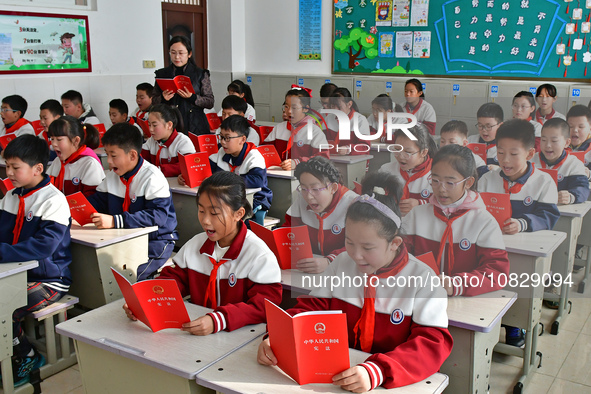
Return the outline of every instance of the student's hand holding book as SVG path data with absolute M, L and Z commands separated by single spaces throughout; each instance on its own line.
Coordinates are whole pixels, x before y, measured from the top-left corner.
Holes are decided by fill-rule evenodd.
M 299 260 L 296 264 L 296 268 L 306 273 L 316 274 L 324 272 L 330 263 L 328 259 L 324 257 L 314 257 L 312 258 L 306 258 Z
M 171 90 L 164 90 L 162 93 L 163 98 L 167 101 L 170 101 L 174 96 L 175 92 Z
M 133 321 L 137 321 L 138 320 L 129 308 L 127 303 L 125 303 L 122 307 L 126 314 L 126 315 L 129 319 Z
M 257 358 L 258 363 L 262 365 L 270 365 L 274 366 L 277 365 L 277 359 L 273 352 L 271 348 L 269 338 L 265 338 L 260 344 L 258 349 Z
M 294 167 L 296 166 L 293 164 L 291 159 L 287 159 L 287 160 L 282 161 L 280 165 L 282 170 L 289 171 L 291 171 L 293 166 Z
M 371 388 L 371 384 L 370 377 L 368 371 L 364 367 L 357 365 L 346 370 L 338 374 L 333 377 L 333 384 L 339 386 L 343 389 L 349 391 L 357 393 L 363 393 L 369 391 Z
M 179 174 L 177 178 L 179 185 L 184 186 L 186 186 L 186 183 L 184 177 L 183 178 L 182 174 Z
M 205 315 L 187 323 L 183 323 L 181 330 L 188 332 L 193 335 L 203 336 L 208 335 L 213 333 L 214 329 L 214 324 L 213 319 L 210 315 Z
M 511 218 L 506 220 L 504 225 L 502 229 L 502 233 L 504 234 L 511 235 L 519 233 L 521 229 L 521 225 L 520 225 L 519 221 L 513 218 Z
M 91 219 L 93 223 L 97 228 L 102 229 L 107 229 L 114 228 L 114 217 L 111 215 L 103 214 L 95 212 L 91 215 Z

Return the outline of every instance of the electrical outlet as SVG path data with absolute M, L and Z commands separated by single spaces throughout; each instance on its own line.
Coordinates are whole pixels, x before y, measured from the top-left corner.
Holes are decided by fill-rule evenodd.
M 154 68 L 156 67 L 155 60 L 143 60 L 143 68 Z

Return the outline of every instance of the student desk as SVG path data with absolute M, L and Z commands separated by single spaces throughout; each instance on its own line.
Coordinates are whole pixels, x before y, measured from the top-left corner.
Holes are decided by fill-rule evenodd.
M 343 180 L 343 184 L 352 191 L 354 188 L 354 181 L 361 182 L 362 178 L 365 176 L 367 168 L 367 162 L 374 157 L 371 155 L 357 155 L 349 156 L 343 155 L 343 156 L 335 154 L 336 155 L 331 155 L 330 159 L 338 170 L 340 171 Z
M 203 232 L 203 229 L 198 219 L 197 194 L 199 187 L 192 188 L 180 185 L 176 177 L 169 177 L 167 180 L 169 185 L 176 214 L 177 222 L 177 230 L 179 234 L 179 239 L 176 243 L 176 247 L 180 248 L 196 234 Z M 254 193 L 261 190 L 258 188 L 246 189 L 247 199 L 252 206 Z
M 198 387 L 195 378 L 198 373 L 230 353 L 265 333 L 266 324 L 247 326 L 232 332 L 221 332 L 206 336 L 194 336 L 177 329 L 167 329 L 154 333 L 142 323 L 129 320 L 122 309 L 125 300 L 117 300 L 107 305 L 60 324 L 56 328 L 57 332 L 74 340 L 81 375 L 86 393 L 196 393 L 210 391 Z M 187 309 L 192 320 L 212 310 L 186 302 Z
M 440 371 L 450 377 L 450 387 L 448 391 L 455 393 L 486 393 L 491 380 L 490 375 L 493 348 L 498 343 L 502 317 L 517 300 L 517 294 L 510 291 L 501 290 L 472 297 L 449 297 L 447 310 L 449 322 L 449 329 L 454 341 L 454 346 L 450 355 L 443 364 Z
M 267 170 L 267 175 L 268 187 L 273 191 L 273 198 L 271 206 L 269 210 L 268 215 L 272 217 L 277 218 L 283 223 L 286 212 L 291 207 L 292 193 L 296 190 L 298 183 L 296 179 L 293 175 L 293 171 L 289 171 L 281 170 L 280 167 L 272 167 Z
M 568 316 L 571 312 L 572 304 L 569 300 L 570 286 L 565 282 L 567 277 L 572 273 L 577 242 L 578 238 L 581 233 L 582 222 L 584 217 L 591 208 L 591 202 L 585 202 L 580 204 L 566 205 L 559 205 L 560 217 L 553 230 L 567 233 L 567 240 L 559 246 L 553 254 L 551 269 L 553 274 L 560 274 L 563 279 L 560 288 L 560 295 L 558 299 L 559 305 L 556 317 L 552 324 L 550 332 L 555 335 L 558 334 L 560 322 Z M 549 299 L 554 298 L 550 294 L 546 293 L 545 298 Z M 569 279 L 572 281 L 572 274 Z
M 12 315 L 15 310 L 26 305 L 27 305 L 27 271 L 38 267 L 38 261 L 28 261 L 30 262 L 10 263 L 6 263 L 0 264 L 0 335 L 0 357 L 2 377 L 3 391 L 6 394 L 14 392 L 14 384 L 12 375 L 11 358 L 13 351 Z
M 107 159 L 107 155 L 104 147 L 99 147 L 101 148 L 96 148 L 94 151 L 100 160 L 104 170 L 107 171 L 109 170 L 109 167 Z
M 94 227 L 71 226 L 71 243 L 72 261 L 70 268 L 72 275 L 72 283 L 69 293 L 79 298 L 79 305 L 86 308 L 93 309 L 119 299 L 123 297 L 110 269 L 112 266 L 134 284 L 136 280 L 137 266 L 148 262 L 148 234 L 157 230 L 156 226 L 144 228 L 128 229 L 98 229 Z
M 579 283 L 577 291 L 579 293 L 584 293 L 586 284 L 588 283 L 591 270 L 591 215 L 587 215 L 582 221 L 582 229 L 578 239 L 578 243 L 586 247 L 587 251 L 586 260 L 583 260 L 584 272 L 583 280 Z M 591 196 L 587 203 L 590 204 Z M 577 262 L 581 262 L 579 259 Z
M 391 162 L 395 160 L 394 153 L 389 151 L 388 150 L 388 146 L 392 144 L 384 143 L 379 143 L 375 142 L 371 144 L 371 153 L 374 159 L 370 160 L 369 168 L 369 172 L 374 172 L 379 170 L 381 166 L 387 163 Z
M 529 279 L 534 272 L 541 277 L 545 273 L 549 272 L 552 254 L 566 238 L 566 233 L 544 230 L 543 231 L 520 233 L 513 235 L 502 235 L 510 262 L 510 274 L 518 278 L 516 285 L 507 281 L 506 290 L 515 291 L 518 295 L 518 299 L 504 316 L 502 320 L 503 324 L 521 328 L 526 330 L 525 341 L 525 348 L 519 348 L 502 343 L 498 343 L 493 350 L 498 352 L 523 358 L 522 374 L 514 389 L 514 393 L 521 393 L 530 372 L 541 363 L 542 355 L 537 349 L 537 337 L 540 332 L 540 319 L 544 287 L 542 283 L 534 287 Z
M 245 394 L 280 393 L 284 394 L 317 392 L 328 393 L 346 393 L 340 387 L 329 384 L 309 384 L 301 386 L 294 381 L 277 367 L 259 365 L 256 359 L 260 340 L 255 340 L 240 348 L 226 357 L 218 361 L 203 371 L 197 374 L 196 380 L 198 385 L 210 388 L 222 393 Z M 427 379 L 409 386 L 389 390 L 379 387 L 375 391 L 396 394 L 425 394 L 442 393 L 449 381 L 447 375 L 436 373 Z M 352 366 L 365 361 L 369 354 L 350 348 L 350 360 Z

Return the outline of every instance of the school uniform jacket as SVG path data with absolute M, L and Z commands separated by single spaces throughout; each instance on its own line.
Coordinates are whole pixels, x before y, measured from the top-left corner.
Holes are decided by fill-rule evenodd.
M 547 120 L 549 120 L 553 118 L 557 118 L 561 119 L 566 120 L 566 116 L 561 113 L 558 112 L 553 109 L 551 113 L 545 116 L 541 115 L 540 110 L 539 108 L 535 111 L 534 120 L 543 126 Z
M 417 199 L 421 205 L 428 203 L 429 198 L 432 193 L 432 188 L 429 182 L 431 178 L 431 170 L 426 175 L 411 182 L 408 185 L 410 194 L 408 198 Z M 397 160 L 393 160 L 392 162 L 386 163 L 380 167 L 379 171 L 391 173 L 400 181 L 403 186 L 407 182 L 401 174 L 401 170 Z M 408 172 L 411 177 L 416 168 Z
M 151 136 L 143 145 L 141 154 L 143 158 L 154 165 L 161 170 L 165 177 L 175 177 L 181 174 L 178 153 L 185 155 L 192 154 L 196 152 L 195 148 L 189 137 L 174 130 L 170 137 L 165 142 L 157 141 Z M 158 151 L 160 154 L 158 160 Z
M 440 271 L 446 275 L 452 277 L 458 276 L 463 278 L 461 284 L 456 281 L 454 288 L 454 296 L 473 296 L 501 289 L 499 285 L 499 275 L 509 275 L 510 264 L 503 240 L 501 230 L 497 222 L 482 203 L 482 207 L 477 209 L 461 210 L 451 214 L 450 218 L 458 217 L 452 224 L 453 246 L 453 254 L 454 260 L 452 270 L 446 260 L 446 250 L 443 254 Z M 446 223 L 435 216 L 435 210 L 443 215 L 442 209 L 430 203 L 413 209 L 403 219 L 403 229 L 409 249 L 415 256 L 430 252 L 437 258 L 444 232 L 446 228 Z M 481 285 L 470 286 L 473 282 Z M 471 277 L 478 279 L 470 282 Z M 491 274 L 493 279 L 491 283 Z
M 143 111 L 138 108 L 140 107 L 138 107 L 133 111 L 134 117 L 135 117 L 145 121 L 148 121 L 149 111 Z
M 212 173 L 220 171 L 228 171 L 233 172 L 241 176 L 245 182 L 247 188 L 258 188 L 262 189 L 253 195 L 254 208 L 262 204 L 263 210 L 269 210 L 273 197 L 273 192 L 268 188 L 266 164 L 263 156 L 252 143 L 246 143 L 238 156 L 234 157 L 229 154 L 225 154 L 222 148 L 216 153 L 209 156 Z
M 540 152 L 541 135 L 542 125 L 542 124 L 537 121 L 532 119 L 528 121 L 534 126 L 535 142 L 535 148 L 536 152 Z
M 69 195 L 80 191 L 87 197 L 95 193 L 97 187 L 105 177 L 105 172 L 100 162 L 94 157 L 87 155 L 81 155 L 71 162 L 67 164 L 64 170 L 64 180 L 62 185 L 55 186 L 66 195 Z M 55 158 L 46 173 L 53 177 L 57 177 L 63 164 L 61 160 Z
M 582 151 L 585 152 L 584 159 L 584 163 L 585 167 L 591 169 L 591 136 L 581 144 L 580 145 L 575 147 L 571 145 L 567 150 L 570 151 L 578 152 Z
M 309 208 L 307 203 L 300 193 L 296 191 L 292 195 L 292 203 L 285 216 L 285 222 L 283 227 L 291 227 L 305 225 L 307 226 L 311 242 L 312 250 L 314 254 L 322 255 L 332 261 L 341 253 L 345 251 L 345 219 L 347 210 L 351 203 L 359 195 L 343 186 L 339 185 L 330 204 L 322 215 L 318 215 Z M 321 219 L 322 221 L 323 246 L 321 249 L 319 233 Z
M 414 114 L 418 122 L 423 123 L 428 129 L 431 135 L 435 135 L 436 131 L 436 113 L 432 105 L 427 102 L 421 98 L 418 103 L 415 107 L 411 109 L 410 105 L 406 103 L 403 108 L 406 113 Z
M 244 117 L 251 122 L 255 122 L 256 120 L 256 112 L 253 106 L 248 103 L 247 104 L 247 109 L 245 113 L 244 112 Z M 220 117 L 222 117 L 223 108 L 222 110 L 221 108 L 217 114 Z
M 72 281 L 69 265 L 72 260 L 70 249 L 70 235 L 71 219 L 69 207 L 65 196 L 50 183 L 50 178 L 46 176 L 36 187 L 29 189 L 17 188 L 10 191 L 0 202 L 0 263 L 21 262 L 37 260 L 39 264 L 37 268 L 27 271 L 27 282 L 42 282 L 55 290 L 62 292 L 67 292 Z M 13 233 L 19 208 L 19 196 L 23 196 L 36 189 L 36 191 L 24 199 L 24 218 L 18 242 L 13 245 Z
M 483 159 L 478 155 L 474 153 L 473 154 L 479 178 L 485 173 L 489 171 L 487 165 Z
M 223 330 L 232 331 L 247 325 L 266 322 L 264 299 L 268 299 L 279 305 L 282 297 L 281 273 L 276 257 L 264 242 L 245 227 L 244 223 L 240 223 L 240 231 L 222 258 L 224 262 L 218 269 L 216 281 L 216 295 L 217 305 L 213 307 L 214 312 L 209 313 L 214 322 L 214 333 Z M 191 295 L 191 302 L 197 305 L 205 306 L 205 295 L 213 265 L 210 260 L 213 256 L 215 243 L 207 238 L 206 232 L 201 232 L 187 242 L 173 258 L 175 267 L 164 267 L 158 279 L 175 279 L 183 296 Z
M 371 135 L 372 134 L 376 134 L 380 126 L 376 118 L 373 113 L 367 117 L 368 122 Z M 387 119 L 385 114 L 384 116 L 384 122 L 382 135 L 379 140 L 379 142 L 394 142 L 395 138 L 393 134 L 391 141 L 387 139 Z M 408 124 L 408 118 L 403 118 L 397 117 L 393 119 L 393 124 Z
M 486 144 L 487 158 L 486 165 L 499 165 L 498 161 L 497 154 L 496 140 L 491 141 L 487 142 L 482 139 L 479 135 L 472 135 L 468 136 L 468 143 L 482 143 Z
M 305 117 L 298 125 L 294 125 L 291 152 L 288 153 L 288 145 L 292 131 L 289 130 L 287 121 L 277 124 L 265 140 L 275 146 L 282 160 L 289 158 L 295 161 L 296 165 L 301 161 L 305 161 L 314 156 L 320 155 L 329 158 L 328 147 L 328 143 L 326 137 L 320 128 L 316 125 L 312 123 L 312 135 L 310 140 L 308 137 L 308 128 L 307 124 L 309 117 Z
M 536 153 L 532 161 L 532 163 L 538 168 L 558 169 L 558 174 L 557 178 L 558 182 L 558 191 L 567 190 L 571 195 L 571 204 L 586 202 L 590 194 L 589 185 L 589 181 L 586 174 L 584 164 L 577 158 L 564 151 L 557 162 L 552 165 L 548 163 L 543 153 Z
M 351 127 L 350 132 L 350 140 L 339 140 L 339 123 L 338 119 L 333 113 L 326 117 L 326 126 L 327 124 L 326 137 L 327 141 L 334 145 L 335 149 L 338 147 L 350 147 L 350 151 L 349 155 L 364 155 L 368 152 L 361 148 L 355 149 L 356 145 L 369 145 L 373 141 L 360 139 L 354 132 L 354 121 L 357 120 L 357 125 L 359 133 L 363 135 L 370 135 L 370 127 L 367 118 L 363 115 L 352 109 L 348 115 Z
M 158 226 L 158 230 L 149 234 L 149 257 L 158 256 L 155 245 L 178 240 L 178 234 L 175 229 L 177 225 L 176 216 L 168 183 L 161 171 L 151 164 L 140 157 L 138 163 L 134 169 L 125 174 L 123 178 L 128 179 L 133 176 L 130 187 L 129 195 L 131 203 L 127 212 L 122 211 L 126 188 L 117 174 L 112 171 L 108 171 L 104 180 L 98 186 L 94 195 L 90 196 L 88 200 L 98 212 L 113 215 L 115 228 L 136 228 Z
M 451 351 L 453 340 L 448 330 L 447 305 L 447 297 L 443 288 L 437 287 L 432 290 L 426 285 L 422 287 L 413 285 L 399 286 L 388 285 L 388 278 L 380 279 L 376 288 L 375 309 L 375 327 L 371 355 L 360 365 L 368 371 L 371 381 L 371 389 L 381 386 L 388 389 L 408 385 L 422 380 L 437 372 Z M 346 313 L 349 343 L 349 347 L 359 349 L 354 328 L 360 317 L 364 301 L 364 286 L 346 286 L 330 288 L 330 286 L 314 288 L 309 297 L 300 297 L 296 306 L 286 311 L 291 315 L 307 311 L 332 310 L 341 310 Z M 330 277 L 364 277 L 347 253 L 342 253 L 330 264 L 324 274 Z M 393 278 L 407 282 L 411 278 L 427 281 L 435 274 L 429 267 L 409 254 L 409 260 L 405 267 Z M 402 250 L 407 253 L 403 245 Z
M 535 169 L 529 161 L 526 174 L 514 182 L 509 181 L 500 168 L 498 168 L 485 174 L 478 182 L 478 188 L 479 192 L 505 193 L 503 180 L 507 179 L 509 188 L 517 184 L 522 185 L 521 190 L 515 193 L 511 193 L 512 217 L 518 220 L 521 224 L 522 231 L 532 232 L 543 230 L 551 230 L 558 220 L 560 215 L 557 206 L 557 202 L 558 196 L 556 184 L 550 175 Z
M 99 124 L 101 123 L 91 106 L 88 104 L 84 103 L 83 105 L 84 113 L 79 117 L 79 121 L 82 123 L 88 123 L 94 125 Z
M 256 146 L 260 146 L 260 137 L 258 132 L 252 127 L 249 128 L 249 133 L 246 142 L 248 142 L 252 143 Z M 220 134 L 221 128 L 219 128 L 214 131 L 214 134 L 216 134 L 216 136 Z
M 16 137 L 27 134 L 35 135 L 35 132 L 31 124 L 25 118 L 21 118 L 14 123 L 10 127 L 6 128 L 6 125 L 3 125 L 2 130 L 0 130 L 0 136 L 6 135 L 8 134 L 12 134 Z

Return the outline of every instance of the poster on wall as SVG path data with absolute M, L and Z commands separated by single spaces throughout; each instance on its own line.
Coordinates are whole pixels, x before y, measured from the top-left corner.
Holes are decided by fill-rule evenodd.
M 87 16 L 0 11 L 0 74 L 55 72 L 91 72 L 91 67 L 88 21 Z
M 299 60 L 321 60 L 321 26 L 322 18 L 321 14 L 322 7 L 321 0 L 299 0 Z

